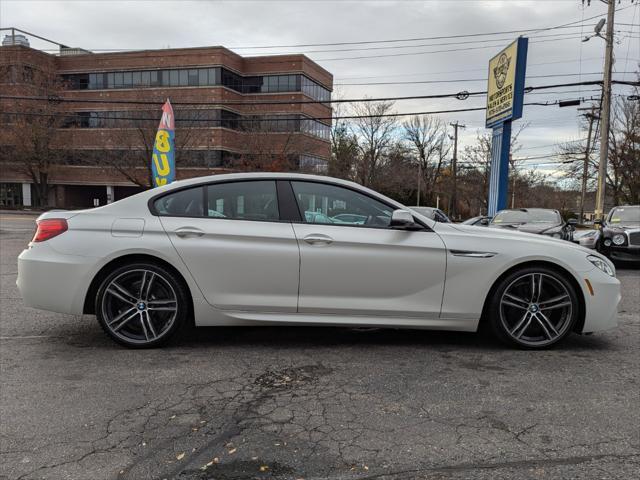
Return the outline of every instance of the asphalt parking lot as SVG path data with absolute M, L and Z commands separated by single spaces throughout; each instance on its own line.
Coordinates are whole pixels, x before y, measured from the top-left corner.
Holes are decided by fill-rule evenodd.
M 532 352 L 510 350 L 480 335 L 402 330 L 358 331 L 330 328 L 214 328 L 189 330 L 179 342 L 163 350 L 133 351 L 119 347 L 104 335 L 93 316 L 74 317 L 23 308 L 16 286 L 16 258 L 33 233 L 33 216 L 0 215 L 0 390 L 0 479 L 234 479 L 257 478 L 300 479 L 406 479 L 635 478 L 640 468 L 640 270 L 620 269 L 617 273 L 624 287 L 618 329 L 602 334 L 573 337 L 552 351 Z

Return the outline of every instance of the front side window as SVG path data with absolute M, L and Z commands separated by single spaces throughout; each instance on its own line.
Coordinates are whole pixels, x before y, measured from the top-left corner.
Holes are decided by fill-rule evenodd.
M 245 181 L 208 185 L 207 190 L 207 216 L 211 218 L 220 218 L 261 221 L 280 221 L 275 181 Z
M 342 187 L 320 183 L 308 182 L 295 182 L 291 182 L 300 211 L 306 223 L 344 225 L 374 227 L 389 227 L 393 209 L 385 204 L 358 192 Z
M 200 217 L 204 216 L 203 207 L 203 187 L 196 187 L 168 194 L 154 201 L 154 206 L 157 213 L 164 216 L 179 216 Z

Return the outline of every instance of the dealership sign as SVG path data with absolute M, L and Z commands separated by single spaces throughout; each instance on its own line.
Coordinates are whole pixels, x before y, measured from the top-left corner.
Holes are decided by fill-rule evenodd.
M 520 37 L 492 58 L 489 62 L 486 115 L 486 128 L 493 128 L 491 152 L 491 166 L 488 205 L 488 215 L 493 216 L 497 211 L 506 208 L 508 185 L 508 167 L 510 150 L 511 130 L 511 121 L 522 117 L 528 38 Z
M 486 126 L 491 127 L 496 124 L 508 120 L 514 120 L 521 117 L 522 113 L 528 39 L 520 37 L 492 58 L 489 62 L 487 93 Z
M 168 99 L 162 108 L 162 115 L 158 130 L 155 139 L 152 157 L 152 170 L 153 186 L 156 187 L 168 184 L 175 180 L 175 145 L 174 140 L 175 124 L 175 120 L 172 107 Z

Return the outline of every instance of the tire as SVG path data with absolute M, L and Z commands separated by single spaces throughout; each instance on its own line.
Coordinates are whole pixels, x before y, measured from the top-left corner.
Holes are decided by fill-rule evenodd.
M 104 331 L 116 342 L 130 348 L 151 348 L 163 345 L 176 336 L 186 322 L 189 310 L 188 292 L 182 281 L 172 272 L 156 264 L 145 262 L 122 266 L 111 272 L 104 280 L 98 290 L 95 301 L 95 310 L 98 321 Z
M 494 334 L 502 341 L 512 346 L 524 349 L 546 349 L 561 342 L 572 331 L 580 312 L 578 297 L 573 285 L 564 275 L 552 269 L 540 266 L 523 268 L 510 273 L 497 284 L 490 299 L 488 314 L 488 321 Z

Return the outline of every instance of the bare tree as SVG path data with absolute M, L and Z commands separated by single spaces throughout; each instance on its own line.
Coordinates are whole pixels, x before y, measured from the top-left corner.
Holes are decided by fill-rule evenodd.
M 17 163 L 17 170 L 28 176 L 31 180 L 35 189 L 35 206 L 47 206 L 50 188 L 49 181 L 52 173 L 56 166 L 65 162 L 67 158 L 68 150 L 58 131 L 70 118 L 61 111 L 60 104 L 57 100 L 57 95 L 63 86 L 59 78 L 54 71 L 36 70 L 30 67 L 24 67 L 20 74 L 25 75 L 24 81 L 31 84 L 33 94 L 45 97 L 50 99 L 37 102 L 17 102 L 13 105 L 13 109 L 18 112 L 5 137 L 13 153 L 11 161 Z
M 390 102 L 363 102 L 354 105 L 353 114 L 359 116 L 353 122 L 351 126 L 353 133 L 358 137 L 358 149 L 360 154 L 357 162 L 355 179 L 364 186 L 372 186 L 378 178 L 380 168 L 384 161 L 385 155 L 394 141 L 397 125 L 396 118 L 384 116 L 390 114 L 394 104 Z
M 354 179 L 355 170 L 357 160 L 359 153 L 358 139 L 355 134 L 351 131 L 346 121 L 338 118 L 332 123 L 331 134 L 331 157 L 329 163 L 328 174 L 331 176 L 350 180 Z M 336 103 L 333 107 L 333 116 L 340 117 L 344 110 L 341 103 Z M 334 92 L 333 99 L 339 99 L 340 95 Z
M 109 165 L 127 180 L 144 188 L 150 188 L 153 184 L 151 161 L 160 115 L 159 111 L 139 110 L 120 112 L 120 118 L 110 119 L 114 127 L 109 139 L 111 144 L 118 147 L 106 156 Z M 176 118 L 175 159 L 177 164 L 192 146 L 206 144 L 206 136 L 207 130 L 211 125 L 207 124 L 207 110 L 181 110 L 177 109 L 175 113 Z
M 403 123 L 404 138 L 409 144 L 412 152 L 415 156 L 418 163 L 418 167 L 426 193 L 427 202 L 434 204 L 436 195 L 435 186 L 439 179 L 444 160 L 452 148 L 448 138 L 446 124 L 439 118 L 425 115 L 412 117 Z

